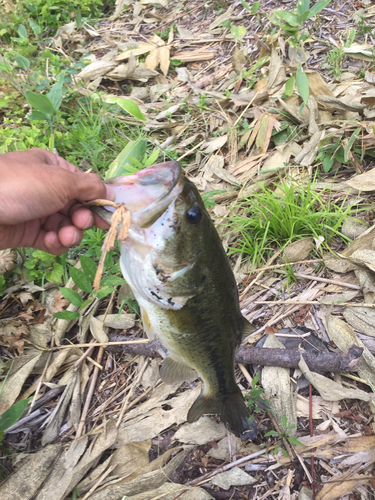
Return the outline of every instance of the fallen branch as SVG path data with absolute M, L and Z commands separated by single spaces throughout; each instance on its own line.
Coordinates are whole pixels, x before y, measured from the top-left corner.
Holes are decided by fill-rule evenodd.
M 363 351 L 363 349 L 353 344 L 347 353 L 337 353 L 314 351 L 262 348 L 246 346 L 242 346 L 238 351 L 235 358 L 236 362 L 244 364 L 256 364 L 266 366 L 275 366 L 287 368 L 297 368 L 302 354 L 310 370 L 317 372 L 324 372 L 345 373 L 357 371 L 357 362 Z M 110 352 L 124 352 L 132 354 L 147 356 L 160 356 L 157 351 L 164 348 L 159 340 L 154 340 L 147 343 L 137 344 L 108 345 L 106 349 Z M 125 341 L 134 341 L 133 338 L 120 335 L 109 335 L 110 342 Z

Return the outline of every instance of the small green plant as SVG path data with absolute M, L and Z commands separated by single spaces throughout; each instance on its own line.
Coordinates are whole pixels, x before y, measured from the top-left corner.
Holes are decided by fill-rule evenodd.
M 373 33 L 374 29 L 374 27 L 366 23 L 366 18 L 367 17 L 359 15 L 360 21 L 356 24 L 357 29 L 357 33 L 360 37 L 368 35 Z
M 221 194 L 227 192 L 224 190 L 214 190 L 212 191 L 206 192 L 201 195 L 203 201 L 206 208 L 211 208 L 215 207 L 215 202 L 213 198 L 214 195 Z
M 310 0 L 298 0 L 296 9 L 291 12 L 288 10 L 278 10 L 273 12 L 269 17 L 271 22 L 290 34 L 298 32 L 301 28 L 304 21 L 308 20 L 314 17 L 318 14 L 329 4 L 331 0 L 320 0 L 310 7 Z
M 283 416 L 282 419 L 283 431 L 282 429 L 281 435 L 273 430 L 270 431 L 265 434 L 265 437 L 276 436 L 280 437 L 283 442 L 287 441 L 292 445 L 303 446 L 305 445 L 289 434 L 291 430 L 295 429 L 295 424 L 289 424 L 286 416 Z M 274 450 L 275 456 L 281 448 L 283 455 L 288 456 L 287 450 L 280 445 L 277 445 Z
M 116 287 L 125 283 L 124 279 L 117 275 L 121 274 L 119 263 L 115 263 L 113 256 L 115 252 L 110 252 L 106 255 L 104 268 L 106 272 L 106 276 L 102 278 L 100 291 L 93 291 L 93 283 L 98 266 L 93 259 L 84 255 L 79 256 L 82 270 L 72 267 L 69 268 L 69 274 L 73 281 L 82 292 L 89 294 L 85 301 L 77 291 L 70 288 L 60 287 L 59 289 L 64 298 L 80 310 L 89 305 L 94 297 L 101 298 L 105 297 L 112 293 Z M 78 319 L 80 315 L 79 311 L 62 311 L 54 314 L 57 319 L 73 320 Z
M 352 29 L 349 34 L 345 43 L 341 42 L 336 46 L 325 56 L 324 61 L 324 67 L 327 71 L 327 73 L 335 78 L 341 77 L 342 73 L 342 66 L 346 55 L 344 49 L 350 47 L 354 41 L 356 34 L 356 30 Z
M 64 275 L 64 267 L 61 261 L 61 257 L 54 256 L 41 250 L 25 249 L 25 252 L 28 258 L 24 263 L 24 267 L 26 268 L 26 273 L 28 281 L 33 281 L 39 284 L 43 284 L 47 281 L 55 283 L 61 283 Z
M 264 389 L 258 383 L 259 377 L 259 373 L 256 373 L 253 379 L 252 383 L 252 387 L 248 394 L 246 398 L 249 410 L 250 410 L 251 416 L 249 417 L 249 421 L 252 422 L 254 421 L 254 414 L 262 412 L 266 409 L 270 411 L 269 405 L 269 401 L 264 399 L 260 399 L 263 393 L 264 393 Z
M 24 94 L 31 107 L 36 108 L 29 115 L 29 120 L 42 120 L 47 122 L 50 128 L 49 147 L 50 151 L 54 151 L 54 124 L 57 113 L 62 103 L 63 95 L 63 88 L 64 80 L 66 75 L 65 71 L 62 70 L 57 81 L 53 86 L 47 95 L 41 93 L 37 93 L 29 90 Z

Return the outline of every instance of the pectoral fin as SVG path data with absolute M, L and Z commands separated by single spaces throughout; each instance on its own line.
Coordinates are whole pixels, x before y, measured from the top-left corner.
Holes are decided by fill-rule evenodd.
M 243 318 L 244 329 L 243 338 L 244 338 L 253 333 L 257 330 L 256 329 L 244 316 Z
M 188 366 L 181 363 L 175 359 L 169 356 L 167 356 L 163 362 L 160 371 L 160 376 L 164 383 L 169 384 L 179 383 L 179 382 L 195 380 L 197 377 L 197 373 L 193 369 Z

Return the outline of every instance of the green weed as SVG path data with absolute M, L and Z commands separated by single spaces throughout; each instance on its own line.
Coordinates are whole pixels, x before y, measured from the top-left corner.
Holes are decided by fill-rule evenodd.
M 336 236 L 344 238 L 339 229 L 344 220 L 351 212 L 351 207 L 346 205 L 346 200 L 341 201 L 338 205 L 332 201 L 330 193 L 326 190 L 319 193 L 314 191 L 312 181 L 300 186 L 294 181 L 283 180 L 275 185 L 276 191 L 259 185 L 260 190 L 238 204 L 236 208 L 237 213 L 229 218 L 230 232 L 236 235 L 241 234 L 229 248 L 229 255 L 241 253 L 245 258 L 252 260 L 255 265 L 262 266 L 275 247 L 282 248 L 293 241 L 307 237 L 324 237 L 325 245 L 328 245 L 332 238 Z
M 339 46 L 335 47 L 325 56 L 324 61 L 324 67 L 327 71 L 327 73 L 335 78 L 339 78 L 342 74 L 342 66 L 345 58 L 345 54 L 344 49 L 350 47 L 354 41 L 356 34 L 356 30 L 352 29 L 349 34 L 345 43 L 341 42 L 340 41 Z
M 282 419 L 283 430 L 280 434 L 273 430 L 270 431 L 265 434 L 265 437 L 276 436 L 280 437 L 283 442 L 287 441 L 292 445 L 303 446 L 305 445 L 292 436 L 290 436 L 290 431 L 296 427 L 295 424 L 289 424 L 286 416 L 283 416 Z M 280 449 L 284 455 L 284 456 L 288 456 L 286 449 L 281 447 L 281 445 L 277 445 L 274 450 L 275 456 Z

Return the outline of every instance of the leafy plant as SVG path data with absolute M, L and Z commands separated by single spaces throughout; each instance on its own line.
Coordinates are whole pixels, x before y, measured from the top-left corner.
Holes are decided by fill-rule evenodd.
M 298 0 L 296 9 L 291 12 L 287 10 L 280 10 L 274 11 L 269 17 L 270 21 L 284 30 L 290 33 L 296 32 L 300 30 L 304 21 L 308 20 L 314 17 L 318 14 L 329 4 L 331 0 L 320 0 L 310 7 L 310 0 Z
M 289 424 L 286 416 L 282 416 L 282 421 L 283 429 L 281 435 L 273 430 L 270 431 L 265 434 L 265 437 L 274 436 L 279 436 L 283 442 L 288 441 L 291 445 L 304 446 L 304 444 L 297 440 L 297 439 L 290 435 L 290 431 L 296 427 L 295 424 Z M 274 450 L 275 456 L 280 449 L 284 455 L 284 456 L 288 456 L 286 449 L 281 447 L 281 445 L 277 445 Z
M 107 274 L 101 281 L 101 288 L 97 291 L 93 290 L 93 283 L 98 266 L 92 258 L 84 255 L 79 256 L 82 270 L 72 267 L 69 268 L 69 274 L 73 281 L 80 290 L 89 296 L 84 300 L 80 294 L 75 290 L 68 288 L 60 287 L 59 289 L 64 298 L 81 310 L 89 304 L 94 297 L 101 298 L 105 297 L 113 292 L 117 286 L 124 284 L 124 279 L 117 274 L 121 274 L 119 263 L 115 263 L 113 258 L 114 252 L 110 252 L 106 255 L 105 262 L 105 270 Z M 73 320 L 78 319 L 80 315 L 79 311 L 62 311 L 54 314 L 57 319 Z
M 29 281 L 34 281 L 38 283 L 44 283 L 46 280 L 54 283 L 61 283 L 64 273 L 64 268 L 61 262 L 61 257 L 57 257 L 40 250 L 26 249 L 26 254 L 30 258 L 23 263 L 26 270 L 27 277 Z
M 342 71 L 342 65 L 344 61 L 346 54 L 343 48 L 349 48 L 354 41 L 356 34 L 356 30 L 352 29 L 349 34 L 345 43 L 340 42 L 338 46 L 335 46 L 332 50 L 328 52 L 324 59 L 324 68 L 327 69 L 327 73 L 335 78 L 341 77 Z
M 264 411 L 266 405 L 270 411 L 269 405 L 269 401 L 264 399 L 260 399 L 262 394 L 264 393 L 264 389 L 258 383 L 259 377 L 259 373 L 256 373 L 253 379 L 252 383 L 252 387 L 249 392 L 246 398 L 249 409 L 252 415 L 249 417 L 249 421 L 252 422 L 254 421 L 254 414 Z

